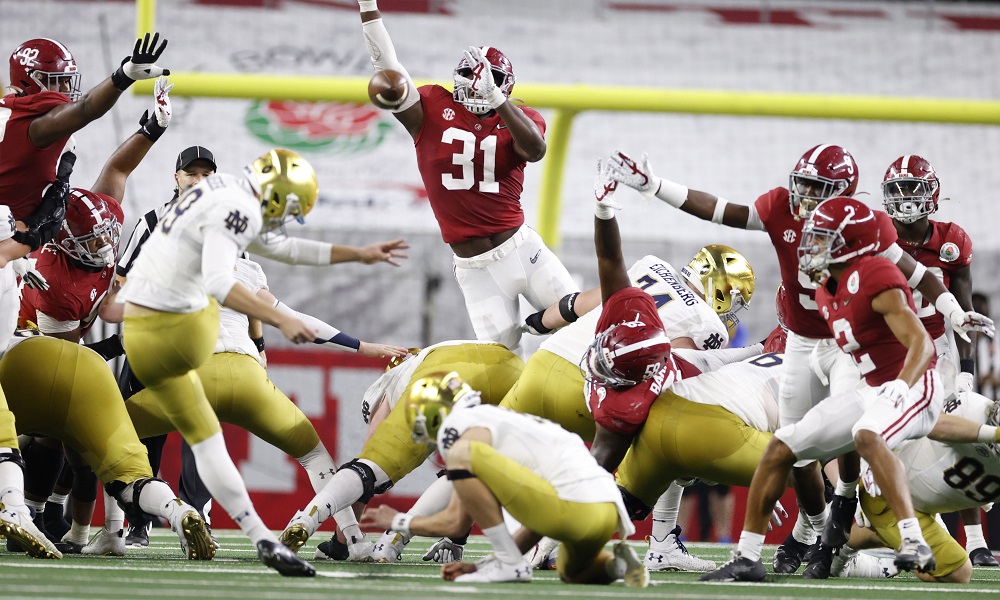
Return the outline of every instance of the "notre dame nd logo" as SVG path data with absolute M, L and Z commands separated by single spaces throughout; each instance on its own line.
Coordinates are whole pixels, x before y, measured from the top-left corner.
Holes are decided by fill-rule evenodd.
M 225 228 L 233 231 L 238 234 L 242 234 L 248 227 L 248 218 L 240 214 L 240 212 L 235 210 L 230 212 L 225 221 Z
M 450 449 L 451 447 L 459 437 L 458 431 L 454 428 L 448 427 L 443 433 L 441 441 L 444 449 Z

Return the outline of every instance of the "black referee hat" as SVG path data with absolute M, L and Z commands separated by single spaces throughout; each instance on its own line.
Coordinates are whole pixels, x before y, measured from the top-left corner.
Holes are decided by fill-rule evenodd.
M 213 171 L 217 171 L 217 167 L 212 152 L 205 148 L 200 146 L 192 146 L 182 151 L 177 158 L 175 172 L 183 169 L 187 167 L 196 160 L 203 160 L 210 163 Z

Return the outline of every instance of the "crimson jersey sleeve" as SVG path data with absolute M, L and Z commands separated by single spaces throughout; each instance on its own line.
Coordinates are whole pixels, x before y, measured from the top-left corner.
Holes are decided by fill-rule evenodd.
M 604 302 L 601 316 L 596 327 L 595 333 L 600 333 L 612 326 L 627 321 L 638 320 L 648 324 L 663 327 L 655 302 L 651 296 L 640 288 L 632 287 L 627 287 L 616 292 Z
M 954 223 L 931 223 L 938 227 L 943 241 L 939 253 L 940 260 L 961 267 L 971 265 L 973 257 L 972 241 L 966 232 L 958 225 Z
M 866 298 L 869 304 L 880 294 L 887 290 L 898 289 L 905 291 L 912 309 L 913 308 L 910 288 L 903 274 L 896 265 L 887 260 L 867 260 L 861 272 L 861 292 Z
M 790 210 L 790 205 L 788 202 L 788 193 L 786 188 L 775 188 L 762 195 L 754 202 L 754 206 L 758 214 L 766 229 L 769 221 L 772 220 L 774 210 Z
M 56 168 L 60 157 L 71 136 L 67 136 L 43 148 L 33 145 L 29 135 L 29 127 L 35 119 L 56 107 L 69 102 L 68 97 L 58 92 L 44 91 L 21 97 L 10 95 L 0 98 L 0 184 L 0 198 L 8 206 L 16 219 L 21 220 L 31 215 L 40 203 L 45 187 L 55 179 Z

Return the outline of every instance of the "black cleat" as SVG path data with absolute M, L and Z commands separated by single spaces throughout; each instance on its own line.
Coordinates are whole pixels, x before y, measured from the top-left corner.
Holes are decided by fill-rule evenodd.
M 972 564 L 975 566 L 996 567 L 1000 566 L 1000 564 L 988 548 L 978 548 L 971 551 L 969 554 Z
M 828 579 L 831 575 L 831 567 L 834 556 L 840 549 L 830 547 L 821 541 L 815 546 L 811 555 L 807 566 L 803 573 L 803 579 Z
M 706 573 L 699 577 L 699 581 L 733 582 L 738 581 L 759 582 L 765 580 L 766 574 L 762 561 L 758 560 L 755 561 L 744 557 L 737 551 L 732 554 L 729 561 L 717 570 Z
M 850 498 L 835 495 L 830 504 L 830 514 L 822 536 L 823 542 L 831 547 L 838 548 L 846 544 L 850 534 L 858 503 L 858 497 Z
M 919 541 L 907 538 L 903 540 L 899 550 L 896 553 L 894 564 L 900 572 L 916 570 L 922 573 L 928 573 L 936 568 L 936 560 L 932 551 L 928 545 Z
M 796 540 L 790 533 L 785 540 L 777 549 L 774 555 L 772 563 L 774 572 L 778 574 L 793 574 L 798 570 L 809 551 L 811 546 Z
M 349 549 L 347 545 L 340 542 L 335 533 L 330 540 L 318 544 L 317 549 L 314 556 L 314 560 L 327 560 L 346 561 L 349 557 Z
M 267 540 L 263 540 L 257 543 L 258 555 L 263 564 L 277 571 L 282 575 L 296 577 L 314 577 L 316 573 L 314 568 L 307 562 L 303 560 L 281 543 Z
M 144 548 L 149 546 L 149 531 L 145 525 L 134 526 L 130 525 L 125 539 L 127 547 L 136 548 Z

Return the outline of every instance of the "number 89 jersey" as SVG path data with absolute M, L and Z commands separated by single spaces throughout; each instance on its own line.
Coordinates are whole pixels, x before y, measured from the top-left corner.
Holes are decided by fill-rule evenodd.
M 494 113 L 481 119 L 453 100 L 452 93 L 438 85 L 419 87 L 424 113 L 421 129 L 415 142 L 418 167 L 433 211 L 445 242 L 450 244 L 485 237 L 520 226 L 525 222 L 520 200 L 523 187 L 525 161 L 515 153 L 513 137 L 501 118 Z M 546 122 L 536 110 L 521 105 L 521 109 L 536 125 L 544 136 Z
M 930 514 L 951 512 L 980 506 L 1000 499 L 1000 457 L 994 444 L 977 443 L 971 444 L 947 444 L 922 438 L 905 442 L 898 451 L 898 455 L 905 466 L 914 506 L 917 510 Z M 944 412 L 963 417 L 980 424 L 985 423 L 986 410 L 994 403 L 982 396 L 974 393 L 964 393 L 945 403 Z

